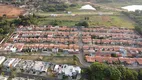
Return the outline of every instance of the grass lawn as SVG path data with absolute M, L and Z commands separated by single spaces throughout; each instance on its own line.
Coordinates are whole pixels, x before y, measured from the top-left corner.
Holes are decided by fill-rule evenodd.
M 55 20 L 60 21 L 62 22 L 57 25 L 62 26 L 73 26 L 77 23 L 81 21 L 84 21 L 85 19 L 85 17 L 89 17 L 89 20 L 86 21 L 89 22 L 89 26 L 91 27 L 98 26 L 104 26 L 109 27 L 113 26 L 120 27 L 130 28 L 134 28 L 134 22 L 130 19 L 124 15 L 120 15 L 122 14 L 118 15 L 101 15 L 103 16 L 95 15 L 84 15 L 68 16 L 61 16 L 53 17 L 49 16 L 45 18 L 42 18 L 39 24 L 40 25 L 47 25 L 51 23 L 51 22 Z

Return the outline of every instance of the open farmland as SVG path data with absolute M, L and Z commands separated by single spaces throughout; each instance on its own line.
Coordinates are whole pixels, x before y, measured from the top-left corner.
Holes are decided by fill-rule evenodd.
M 24 10 L 22 9 L 20 9 L 10 5 L 4 5 L 0 4 L 0 16 L 3 16 L 5 13 L 7 17 L 10 18 L 18 17 L 19 15 L 24 13 Z

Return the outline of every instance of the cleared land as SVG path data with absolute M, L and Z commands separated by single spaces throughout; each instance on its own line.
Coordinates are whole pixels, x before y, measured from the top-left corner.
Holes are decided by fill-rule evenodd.
M 5 13 L 8 18 L 18 17 L 19 15 L 24 13 L 24 10 L 22 9 L 20 9 L 10 5 L 4 5 L 0 4 L 0 16 L 3 16 Z

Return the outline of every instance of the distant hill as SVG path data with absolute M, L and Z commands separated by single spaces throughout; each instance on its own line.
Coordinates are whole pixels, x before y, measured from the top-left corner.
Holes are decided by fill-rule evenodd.
M 89 2 L 102 3 L 113 3 L 111 2 L 118 3 L 116 2 L 125 3 L 123 2 L 132 3 L 142 3 L 142 0 L 0 0 L 0 2 L 45 2 L 54 3 L 67 2 L 71 3 L 82 2 Z

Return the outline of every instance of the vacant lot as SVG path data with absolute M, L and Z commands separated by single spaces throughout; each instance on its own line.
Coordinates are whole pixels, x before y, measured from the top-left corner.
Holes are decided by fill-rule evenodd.
M 77 23 L 81 21 L 84 21 L 85 19 L 85 17 L 89 17 L 89 20 L 86 20 L 89 24 L 90 27 L 99 26 L 107 26 L 111 27 L 109 26 L 123 27 L 130 28 L 134 28 L 134 22 L 130 19 L 124 15 L 101 15 L 103 16 L 99 15 L 78 15 L 74 16 L 59 16 L 55 17 L 47 16 L 46 18 L 42 18 L 40 21 L 39 25 L 45 25 L 49 24 L 54 21 L 56 20 L 61 22 L 57 25 L 62 26 L 73 26 Z
M 78 59 L 74 61 L 72 56 L 68 57 L 70 56 L 41 56 L 37 55 L 33 56 L 33 55 L 30 56 L 26 55 L 28 56 L 24 56 L 20 55 L 22 56 L 14 55 L 16 56 L 8 56 L 6 57 L 14 58 L 18 58 L 22 59 L 29 60 L 41 61 L 50 62 L 58 64 L 66 64 L 75 65 L 82 66 L 79 61 Z
M 5 13 L 7 17 L 10 18 L 17 17 L 21 14 L 25 12 L 23 11 L 25 10 L 17 8 L 10 5 L 4 5 L 0 4 L 0 16 L 3 16 Z

